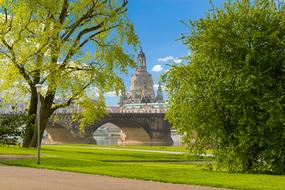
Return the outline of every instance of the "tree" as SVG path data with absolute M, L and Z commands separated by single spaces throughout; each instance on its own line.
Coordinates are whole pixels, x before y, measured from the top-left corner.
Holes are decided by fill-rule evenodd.
M 25 115 L 22 113 L 13 113 L 11 114 L 1 115 L 0 118 L 0 142 L 4 144 L 14 143 L 16 144 L 19 139 L 23 137 L 23 132 L 22 127 L 24 126 L 27 119 Z
M 185 140 L 193 152 L 203 152 L 208 149 L 213 149 L 218 168 L 234 171 L 285 173 L 285 167 L 285 31 L 285 4 L 278 5 L 274 0 L 238 0 L 233 2 L 229 1 L 220 8 L 214 7 L 205 17 L 195 21 L 189 21 L 190 34 L 181 36 L 183 43 L 189 47 L 190 55 L 187 59 L 189 64 L 181 65 L 173 65 L 172 69 L 164 76 L 169 93 L 170 101 L 170 108 L 166 117 L 180 133 L 185 134 Z
M 103 93 L 115 89 L 118 94 L 123 84 L 122 80 L 119 75 L 127 72 L 127 67 L 135 65 L 130 55 L 124 52 L 124 48 L 128 47 L 135 48 L 138 41 L 133 28 L 126 15 L 128 1 L 98 0 L 27 0 L 23 1 L 4 0 L 0 2 L 0 59 L 1 68 L 4 72 L 0 74 L 1 81 L 0 86 L 1 92 L 5 95 L 6 101 L 10 98 L 25 96 L 28 100 L 28 118 L 31 118 L 26 125 L 23 147 L 36 146 L 37 142 L 37 130 L 34 126 L 37 107 L 37 94 L 35 85 L 39 83 L 45 85 L 41 97 L 42 105 L 40 119 L 40 131 L 42 136 L 49 117 L 58 109 L 68 106 L 75 101 L 84 108 L 83 115 L 88 119 L 92 113 L 93 119 L 102 115 L 104 111 L 104 104 Z M 99 94 L 96 101 L 90 101 L 88 94 L 92 88 Z

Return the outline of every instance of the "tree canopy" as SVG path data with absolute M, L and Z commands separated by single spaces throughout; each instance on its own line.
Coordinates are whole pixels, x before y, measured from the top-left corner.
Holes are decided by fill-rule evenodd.
M 181 36 L 182 41 L 189 49 L 190 55 L 187 59 L 189 64 L 181 65 L 173 65 L 172 69 L 165 75 L 166 84 L 169 91 L 170 103 L 170 109 L 167 114 L 167 118 L 179 132 L 185 134 L 185 142 L 189 144 L 191 151 L 202 152 L 208 149 L 213 149 L 218 169 L 225 169 L 233 171 L 242 171 L 261 172 L 284 173 L 285 169 L 285 23 L 285 6 L 272 0 L 238 0 L 225 2 L 221 8 L 213 7 L 204 18 L 186 23 L 190 30 L 190 34 Z
M 2 70 L 0 74 L 0 90 L 6 101 L 14 104 L 26 97 L 28 101 L 28 115 L 33 116 L 28 123 L 25 133 L 24 146 L 36 146 L 36 131 L 34 127 L 37 101 L 36 84 L 43 84 L 44 88 L 41 94 L 42 107 L 41 118 L 41 133 L 42 135 L 48 118 L 56 109 L 68 106 L 75 101 L 83 107 L 83 114 L 85 119 L 93 119 L 103 114 L 104 110 L 104 102 L 103 93 L 114 89 L 118 93 L 122 87 L 123 83 L 119 75 L 127 72 L 127 67 L 135 65 L 130 54 L 124 50 L 128 47 L 133 50 L 138 43 L 138 39 L 134 32 L 134 28 L 126 16 L 128 0 L 78 0 L 74 1 L 68 0 L 28 0 L 22 1 L 0 0 L 0 66 Z M 93 98 L 97 101 L 91 101 L 88 95 L 90 91 L 94 93 Z

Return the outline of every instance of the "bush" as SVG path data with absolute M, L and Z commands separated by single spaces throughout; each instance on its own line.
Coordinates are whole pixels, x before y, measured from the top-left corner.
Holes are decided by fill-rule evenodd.
M 16 144 L 20 143 L 23 136 L 23 125 L 25 124 L 25 120 L 26 116 L 23 114 L 7 114 L 3 115 L 0 115 L 0 142 L 3 144 Z

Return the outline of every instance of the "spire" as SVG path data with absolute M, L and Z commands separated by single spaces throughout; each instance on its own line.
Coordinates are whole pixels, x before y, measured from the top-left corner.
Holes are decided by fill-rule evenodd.
M 121 91 L 121 96 L 126 96 L 126 89 L 124 84 Z
M 158 103 L 163 103 L 164 102 L 163 98 L 163 94 L 160 82 L 159 84 L 157 92 L 156 101 Z
M 137 57 L 139 67 L 147 68 L 146 67 L 146 57 L 143 51 L 142 52 L 142 47 L 140 47 L 140 51 L 138 55 L 138 59 Z
M 122 106 L 126 103 L 128 98 L 127 97 L 126 92 L 124 84 L 122 90 L 121 88 L 120 102 L 119 101 L 120 106 Z

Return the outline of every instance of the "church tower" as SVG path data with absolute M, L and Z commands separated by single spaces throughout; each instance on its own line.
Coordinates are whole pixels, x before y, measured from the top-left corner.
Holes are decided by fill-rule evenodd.
M 147 72 L 146 61 L 146 57 L 144 52 L 143 52 L 141 48 L 137 58 L 137 66 L 135 74 L 132 75 L 131 82 L 130 90 L 128 96 L 128 103 L 151 103 L 155 102 L 155 98 L 153 86 L 153 82 L 151 74 Z

